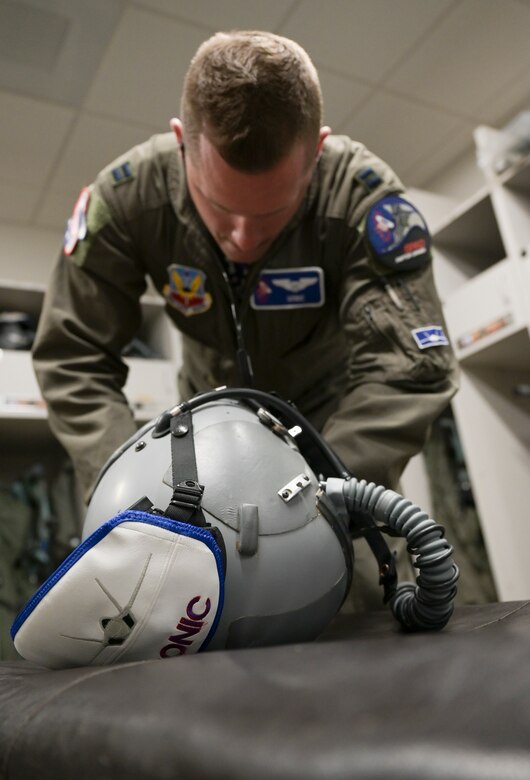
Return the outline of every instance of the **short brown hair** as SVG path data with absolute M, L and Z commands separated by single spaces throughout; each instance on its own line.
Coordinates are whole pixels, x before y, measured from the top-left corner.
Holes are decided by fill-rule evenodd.
M 184 82 L 181 111 L 186 144 L 194 153 L 200 133 L 204 133 L 229 165 L 242 171 L 255 172 L 270 169 L 288 154 L 296 142 L 307 143 L 311 156 L 317 146 L 322 119 L 322 95 L 317 72 L 305 50 L 292 40 L 268 32 L 252 31 L 235 31 L 227 33 L 217 33 L 201 45 L 191 62 Z

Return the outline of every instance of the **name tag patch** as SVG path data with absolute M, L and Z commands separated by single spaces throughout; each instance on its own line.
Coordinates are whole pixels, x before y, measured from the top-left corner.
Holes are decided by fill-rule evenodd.
M 294 269 L 278 269 L 262 271 L 251 298 L 251 305 L 253 309 L 287 309 L 321 307 L 325 301 L 323 270 L 319 267 L 305 267 Z
M 205 290 L 206 274 L 199 269 L 177 264 L 171 264 L 168 268 L 169 283 L 164 286 L 163 294 L 170 305 L 186 316 L 196 315 L 208 311 L 212 304 L 212 295 Z
M 444 332 L 442 327 L 430 325 L 410 331 L 417 345 L 421 350 L 432 347 L 441 346 L 448 346 L 449 342 Z
M 366 241 L 369 254 L 379 263 L 385 267 L 394 270 L 414 270 L 422 267 L 428 261 L 431 242 L 429 232 L 424 219 L 417 209 L 403 198 L 396 196 L 386 196 L 377 202 L 369 211 L 366 220 Z

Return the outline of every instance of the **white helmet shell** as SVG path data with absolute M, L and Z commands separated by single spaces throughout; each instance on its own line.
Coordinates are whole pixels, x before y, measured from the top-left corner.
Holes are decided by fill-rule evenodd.
M 315 639 L 340 608 L 349 587 L 352 566 L 342 539 L 317 508 L 316 499 L 319 483 L 293 439 L 264 424 L 256 412 L 241 402 L 217 399 L 193 410 L 193 439 L 198 482 L 203 486 L 202 509 L 205 520 L 220 531 L 224 541 L 226 560 L 223 609 L 214 635 L 207 649 L 259 646 Z M 86 538 L 103 523 L 147 496 L 152 505 L 164 511 L 173 496 L 172 433 L 158 436 L 154 421 L 146 426 L 113 457 L 103 471 L 90 502 L 83 533 Z M 190 476 L 182 472 L 177 479 L 186 480 Z

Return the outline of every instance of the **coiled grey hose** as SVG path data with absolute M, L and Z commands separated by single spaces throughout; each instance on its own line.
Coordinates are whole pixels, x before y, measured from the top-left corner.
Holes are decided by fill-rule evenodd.
M 406 539 L 408 552 L 415 557 L 414 565 L 420 571 L 415 583 L 401 583 L 389 603 L 393 614 L 406 630 L 439 630 L 446 625 L 452 613 L 459 571 L 452 558 L 453 548 L 444 537 L 444 530 L 423 510 L 396 492 L 353 477 L 347 480 L 332 478 L 325 483 L 325 493 L 338 508 L 341 494 L 348 516 L 353 519 L 359 513 L 367 514 L 378 524 L 387 526 L 390 531 Z

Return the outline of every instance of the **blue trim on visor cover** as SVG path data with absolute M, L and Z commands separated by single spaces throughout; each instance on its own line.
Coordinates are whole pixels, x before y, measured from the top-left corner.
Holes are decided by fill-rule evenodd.
M 184 523 L 161 516 L 136 510 L 126 510 L 104 523 L 97 529 L 74 550 L 67 557 L 39 588 L 16 617 L 10 629 L 11 638 L 14 639 L 19 629 L 42 600 L 61 578 L 91 549 L 117 526 L 126 522 L 138 522 L 160 527 L 173 532 L 202 541 L 208 547 L 215 557 L 220 583 L 219 603 L 213 625 L 201 648 L 209 642 L 218 624 L 224 603 L 224 574 L 222 562 L 222 555 L 217 542 L 213 535 L 206 529 Z

